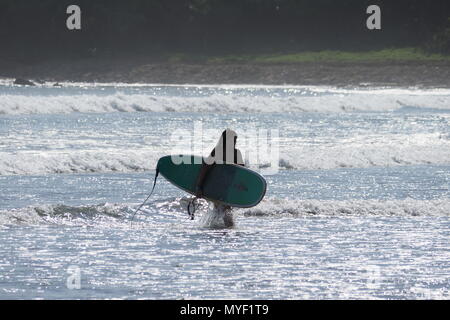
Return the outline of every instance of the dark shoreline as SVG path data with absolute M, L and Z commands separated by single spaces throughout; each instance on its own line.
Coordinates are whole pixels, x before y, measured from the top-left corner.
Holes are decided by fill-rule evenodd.
M 36 64 L 22 64 L 12 63 L 5 60 L 0 61 L 0 77 L 7 78 L 23 78 L 35 81 L 47 81 L 60 82 L 64 81 L 91 82 L 152 83 L 177 84 L 240 84 L 283 85 L 319 85 L 342 86 L 381 86 L 404 87 L 431 87 L 450 88 L 450 61 L 423 61 L 347 62 L 317 62 L 268 64 L 248 63 L 244 64 L 236 63 L 211 64 L 205 63 L 159 63 L 144 61 L 137 59 L 116 60 L 112 59 L 86 59 L 77 61 L 54 61 Z

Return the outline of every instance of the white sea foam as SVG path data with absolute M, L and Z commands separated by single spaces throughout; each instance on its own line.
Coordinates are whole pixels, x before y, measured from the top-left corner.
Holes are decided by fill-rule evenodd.
M 117 112 L 219 112 L 223 113 L 234 112 L 310 112 L 391 111 L 403 108 L 413 108 L 435 110 L 450 110 L 450 90 L 439 89 L 427 90 L 392 89 L 336 89 L 324 87 L 312 87 L 302 90 L 287 87 L 283 89 L 284 94 L 253 95 L 249 92 L 237 94 L 226 94 L 221 91 L 224 87 L 210 88 L 211 92 L 217 89 L 216 93 L 200 96 L 171 96 L 129 92 L 120 90 L 107 94 L 95 91 L 84 94 L 37 94 L 30 95 L 24 94 L 0 93 L 0 114 L 51 114 L 81 112 L 92 113 Z M 297 90 L 297 94 L 289 94 L 290 90 Z M 185 86 L 186 90 L 193 87 Z
M 416 200 L 412 199 L 396 200 L 343 200 L 339 201 L 335 200 L 297 200 L 287 199 L 265 198 L 258 206 L 247 209 L 240 209 L 236 210 L 236 214 L 242 214 L 246 216 L 347 216 L 450 216 L 450 199 L 430 200 Z
M 100 172 L 130 172 L 147 171 L 155 168 L 157 160 L 161 155 L 150 151 L 116 150 L 109 153 L 100 150 L 94 151 L 86 151 L 68 150 L 61 152 L 57 151 L 33 152 L 28 151 L 11 153 L 2 153 L 0 159 L 0 175 L 5 175 L 18 174 L 25 175 L 57 173 L 77 173 Z
M 450 136 L 434 133 L 422 133 L 420 134 L 387 136 L 362 136 L 333 143 L 314 145 L 293 141 L 281 145 L 279 165 L 281 169 L 294 169 L 305 170 L 312 169 L 357 168 L 380 167 L 406 165 L 448 165 L 450 160 Z M 0 152 L 0 175 L 12 175 L 16 174 L 27 175 L 62 173 L 119 172 L 136 172 L 154 170 L 159 158 L 172 152 L 167 146 L 155 149 L 150 147 L 137 149 L 129 148 L 125 149 L 119 146 L 114 148 L 81 150 L 72 149 L 35 151 L 25 150 L 18 150 L 14 152 Z M 270 164 L 261 163 L 249 166 L 257 170 L 264 168 Z
M 285 152 L 281 152 L 280 167 L 290 169 L 330 169 L 342 167 L 358 168 L 429 164 L 442 165 L 450 163 L 450 136 L 438 133 L 415 133 L 417 134 L 377 135 L 358 135 L 354 137 L 346 139 L 337 143 L 331 143 L 316 145 L 307 144 L 298 146 L 294 144 L 285 149 Z
M 0 210 L 0 225 L 9 225 L 13 224 L 28 225 L 46 224 L 69 225 L 79 225 L 84 226 L 97 224 L 110 224 L 121 218 L 127 213 L 128 207 L 124 205 L 107 203 L 103 204 L 86 206 L 47 205 L 33 206 L 18 209 Z
M 28 94 L 28 88 L 0 87 L 0 114 L 60 113 L 87 112 L 95 113 L 104 112 L 166 111 L 179 112 L 285 112 L 289 118 L 289 112 L 316 111 L 327 112 L 396 110 L 401 113 L 388 114 L 386 118 L 397 117 L 392 121 L 371 123 L 370 114 L 367 123 L 358 126 L 342 118 L 331 124 L 340 132 L 338 136 L 333 135 L 338 131 L 322 130 L 320 123 L 309 126 L 303 123 L 303 131 L 297 132 L 297 123 L 291 122 L 289 128 L 280 132 L 280 153 L 279 166 L 283 169 L 330 169 L 342 167 L 360 167 L 433 164 L 449 164 L 450 154 L 450 137 L 444 125 L 448 122 L 448 114 L 429 115 L 429 112 L 450 112 L 450 89 L 404 89 L 382 88 L 347 89 L 324 87 L 274 86 L 175 86 L 104 84 L 65 84 L 68 88 L 39 88 Z M 4 118 L 11 123 L 0 139 L 0 175 L 99 172 L 130 172 L 153 170 L 159 157 L 173 152 L 166 133 L 171 132 L 179 125 L 175 122 L 163 128 L 161 136 L 147 141 L 144 138 L 153 122 L 140 123 L 126 122 L 118 124 L 115 118 L 100 124 L 95 123 L 90 127 L 81 127 L 81 136 L 77 130 L 79 123 L 68 122 L 67 128 L 40 118 L 31 122 L 20 117 Z M 191 93 L 187 96 L 154 94 L 175 87 Z M 412 112 L 418 116 L 412 119 L 403 116 L 402 111 Z M 242 151 L 249 152 L 255 146 L 242 146 Z M 262 168 L 268 165 L 262 161 L 253 167 Z M 102 85 L 111 89 L 110 93 L 102 92 Z M 424 121 L 419 117 L 428 113 L 428 118 Z M 356 114 L 355 121 L 360 121 L 360 114 Z M 87 86 L 87 90 L 77 90 L 82 86 Z M 127 87 L 139 87 L 135 92 Z M 291 129 L 296 136 L 289 136 Z M 252 89 L 263 90 L 255 93 Z M 185 123 L 194 121 L 193 117 Z M 272 124 L 264 122 L 265 127 Z M 341 128 L 348 128 L 348 133 Z
M 239 220 L 239 216 L 250 217 L 272 217 L 335 216 L 339 217 L 354 216 L 400 216 L 408 217 L 419 216 L 450 216 L 450 199 L 430 200 L 416 200 L 412 199 L 392 200 L 302 200 L 266 198 L 258 206 L 247 209 L 233 209 L 234 214 Z M 12 225 L 16 224 L 25 225 L 47 224 L 66 225 L 99 225 L 106 226 L 111 225 L 129 227 L 131 214 L 135 209 L 134 205 L 107 203 L 103 204 L 83 206 L 49 205 L 30 206 L 25 208 L 0 210 L 0 225 Z M 150 202 L 150 207 L 145 210 L 145 216 L 157 215 L 157 212 L 164 212 L 168 209 L 179 211 L 179 219 L 185 219 L 186 209 L 184 205 L 174 205 L 180 203 L 178 199 L 160 204 L 156 204 L 155 209 Z M 205 217 L 210 218 L 207 211 L 207 207 L 203 206 L 203 208 L 197 212 L 200 226 L 204 223 Z

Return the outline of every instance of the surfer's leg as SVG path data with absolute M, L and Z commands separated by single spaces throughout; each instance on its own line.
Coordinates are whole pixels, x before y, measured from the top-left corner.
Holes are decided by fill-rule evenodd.
M 222 205 L 222 204 L 215 202 L 210 202 L 209 210 L 203 214 L 201 218 L 203 225 L 207 227 L 220 228 L 230 228 L 234 226 L 233 216 L 232 212 L 231 207 Z
M 232 209 L 230 206 L 221 205 L 221 209 L 223 213 L 223 218 L 225 227 L 232 227 L 235 225 L 233 216 Z

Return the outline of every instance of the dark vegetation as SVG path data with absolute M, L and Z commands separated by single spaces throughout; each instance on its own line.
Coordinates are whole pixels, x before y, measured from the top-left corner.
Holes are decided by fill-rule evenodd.
M 227 0 L 4 0 L 0 0 L 0 58 L 24 62 L 29 62 L 52 59 L 71 59 L 97 57 L 125 57 L 131 55 L 144 55 L 157 61 L 178 54 L 193 60 L 197 57 L 238 55 L 285 54 L 330 50 L 356 52 L 409 47 L 418 48 L 428 53 L 450 54 L 450 0 Z M 69 31 L 66 27 L 66 7 L 72 4 L 80 5 L 82 12 L 82 31 Z M 382 12 L 382 30 L 370 31 L 366 29 L 366 8 L 372 4 L 380 5 Z

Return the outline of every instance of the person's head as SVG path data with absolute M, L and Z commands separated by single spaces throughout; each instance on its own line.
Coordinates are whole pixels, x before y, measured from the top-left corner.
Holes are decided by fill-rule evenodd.
M 223 141 L 230 142 L 232 143 L 233 149 L 236 147 L 237 139 L 237 134 L 235 131 L 228 128 L 222 132 L 221 139 L 220 139 L 223 144 Z
M 222 163 L 226 161 L 228 163 L 234 163 L 234 158 L 236 150 L 236 146 L 237 136 L 236 132 L 230 129 L 227 129 L 223 131 L 217 144 L 213 151 L 210 154 L 214 156 L 217 163 Z

